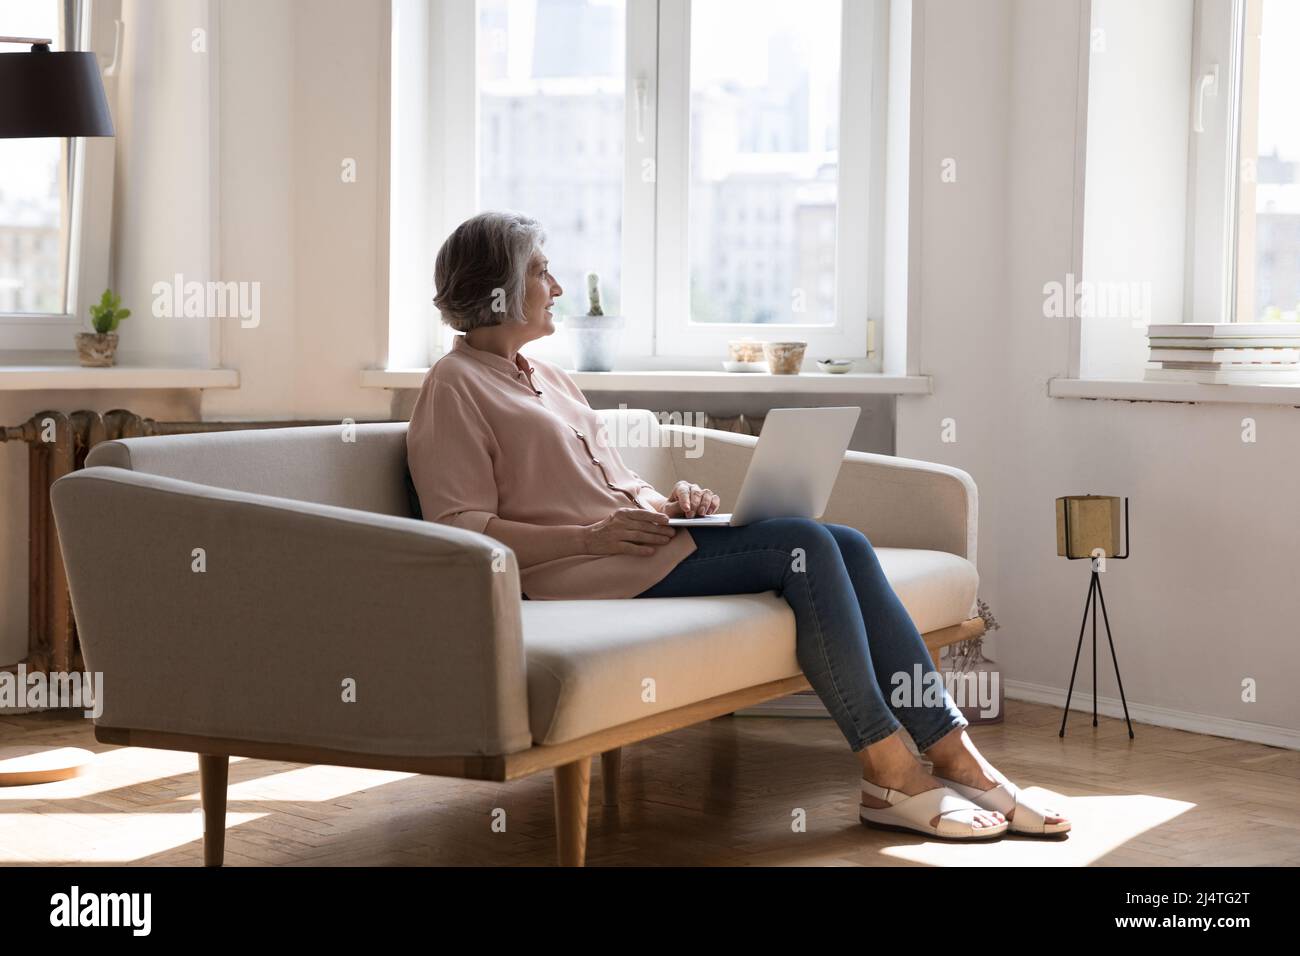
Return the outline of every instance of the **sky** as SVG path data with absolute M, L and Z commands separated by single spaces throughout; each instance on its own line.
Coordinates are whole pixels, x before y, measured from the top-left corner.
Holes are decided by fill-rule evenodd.
M 1283 159 L 1300 159 L 1300 71 L 1300 3 L 1295 0 L 1264 0 L 1262 26 L 1261 49 L 1259 155 L 1270 155 L 1275 145 Z
M 760 85 L 766 82 L 768 37 L 777 32 L 791 33 L 814 69 L 819 63 L 838 70 L 838 55 L 832 59 L 806 55 L 810 42 L 829 37 L 839 38 L 841 0 L 692 0 L 692 38 L 697 52 L 691 63 L 693 84 L 704 85 L 719 78 L 735 78 L 745 85 Z M 827 81 L 813 73 L 812 82 L 816 89 Z

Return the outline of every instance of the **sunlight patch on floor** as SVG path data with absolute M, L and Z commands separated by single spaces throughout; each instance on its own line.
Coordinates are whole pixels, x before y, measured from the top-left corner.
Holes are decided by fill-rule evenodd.
M 414 773 L 313 765 L 261 776 L 254 779 L 238 781 L 231 780 L 227 793 L 228 804 L 238 801 L 264 801 L 315 802 L 332 801 L 344 796 L 418 775 Z M 197 801 L 201 798 L 197 790 L 181 799 Z
M 197 756 L 193 753 L 135 748 L 121 748 L 95 755 L 81 775 L 62 781 L 18 787 L 0 787 L 0 810 L 21 802 L 84 798 L 183 778 L 191 789 L 178 788 L 174 800 L 199 801 Z M 295 767 L 289 770 L 267 772 L 252 779 L 242 779 L 238 765 L 251 758 L 231 757 L 228 801 L 280 800 L 298 802 L 332 801 L 341 797 L 417 775 L 413 773 L 315 765 Z
M 7 802 L 80 798 L 191 775 L 197 780 L 198 768 L 197 756 L 193 753 L 132 748 L 119 748 L 96 754 L 81 775 L 61 781 L 25 786 L 0 788 L 0 810 L 4 809 Z M 231 757 L 232 775 L 235 764 L 245 758 Z
M 127 811 L 106 813 L 46 813 L 0 814 L 0 863 L 47 863 L 75 861 L 88 864 L 130 862 L 202 841 L 202 813 L 183 810 L 169 813 L 140 813 Z M 268 814 L 229 812 L 226 826 L 230 828 L 264 817 Z
M 879 853 L 911 862 L 939 866 L 994 865 L 1023 866 L 1086 866 L 1097 862 L 1129 841 L 1174 819 L 1194 808 L 1195 804 L 1166 798 L 1137 794 L 1130 795 L 1065 797 L 1039 787 L 1028 787 L 1026 793 L 1047 798 L 1046 802 L 1062 811 L 1074 825 L 1065 838 L 1038 838 L 1008 835 L 999 840 L 969 844 L 932 840 L 882 848 Z

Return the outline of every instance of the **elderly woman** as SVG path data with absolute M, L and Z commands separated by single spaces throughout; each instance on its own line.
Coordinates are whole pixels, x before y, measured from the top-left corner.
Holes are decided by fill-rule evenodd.
M 431 368 L 412 412 L 407 441 L 409 465 L 425 518 L 488 535 L 515 551 L 524 595 L 531 600 L 657 597 L 778 591 L 793 610 L 797 627 L 797 660 L 862 764 L 860 819 L 869 825 L 953 839 L 988 839 L 1008 831 L 1039 835 L 1062 833 L 1071 826 L 1060 814 L 1032 803 L 980 754 L 966 732 L 967 723 L 945 690 L 940 705 L 890 704 L 891 674 L 934 671 L 924 642 L 886 579 L 868 538 L 849 527 L 796 518 L 769 519 L 741 527 L 672 527 L 668 518 L 711 514 L 720 508 L 719 495 L 683 480 L 663 495 L 625 465 L 616 449 L 605 443 L 600 419 L 573 381 L 556 364 L 523 356 L 521 347 L 554 331 L 551 305 L 564 292 L 550 273 L 539 223 L 521 215 L 491 212 L 468 219 L 451 234 L 436 256 L 434 300 L 445 322 L 461 333 L 450 352 Z M 898 733 L 904 727 L 933 764 L 933 776 L 917 760 Z

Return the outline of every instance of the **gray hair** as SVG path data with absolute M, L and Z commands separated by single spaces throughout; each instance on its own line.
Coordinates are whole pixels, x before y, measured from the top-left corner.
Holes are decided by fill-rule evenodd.
M 443 243 L 436 257 L 434 278 L 436 293 L 433 301 L 445 323 L 460 332 L 507 322 L 524 323 L 523 306 L 527 268 L 533 254 L 545 241 L 545 233 L 537 220 L 512 212 L 482 212 L 459 225 Z

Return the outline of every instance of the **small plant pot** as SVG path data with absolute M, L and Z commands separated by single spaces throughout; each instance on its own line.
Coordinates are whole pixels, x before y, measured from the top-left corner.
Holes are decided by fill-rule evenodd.
M 570 343 L 575 371 L 612 371 L 624 320 L 622 316 L 610 315 L 596 316 L 588 315 L 566 316 L 563 321 Z
M 806 347 L 806 342 L 765 342 L 764 347 L 764 352 L 771 374 L 799 374 L 802 364 Z
M 752 364 L 761 363 L 765 361 L 763 342 L 756 340 L 733 340 L 728 342 L 728 360 L 735 363 Z
M 87 367 L 107 367 L 115 365 L 115 355 L 118 342 L 118 334 L 114 332 L 106 333 L 80 332 L 75 337 L 80 364 Z

